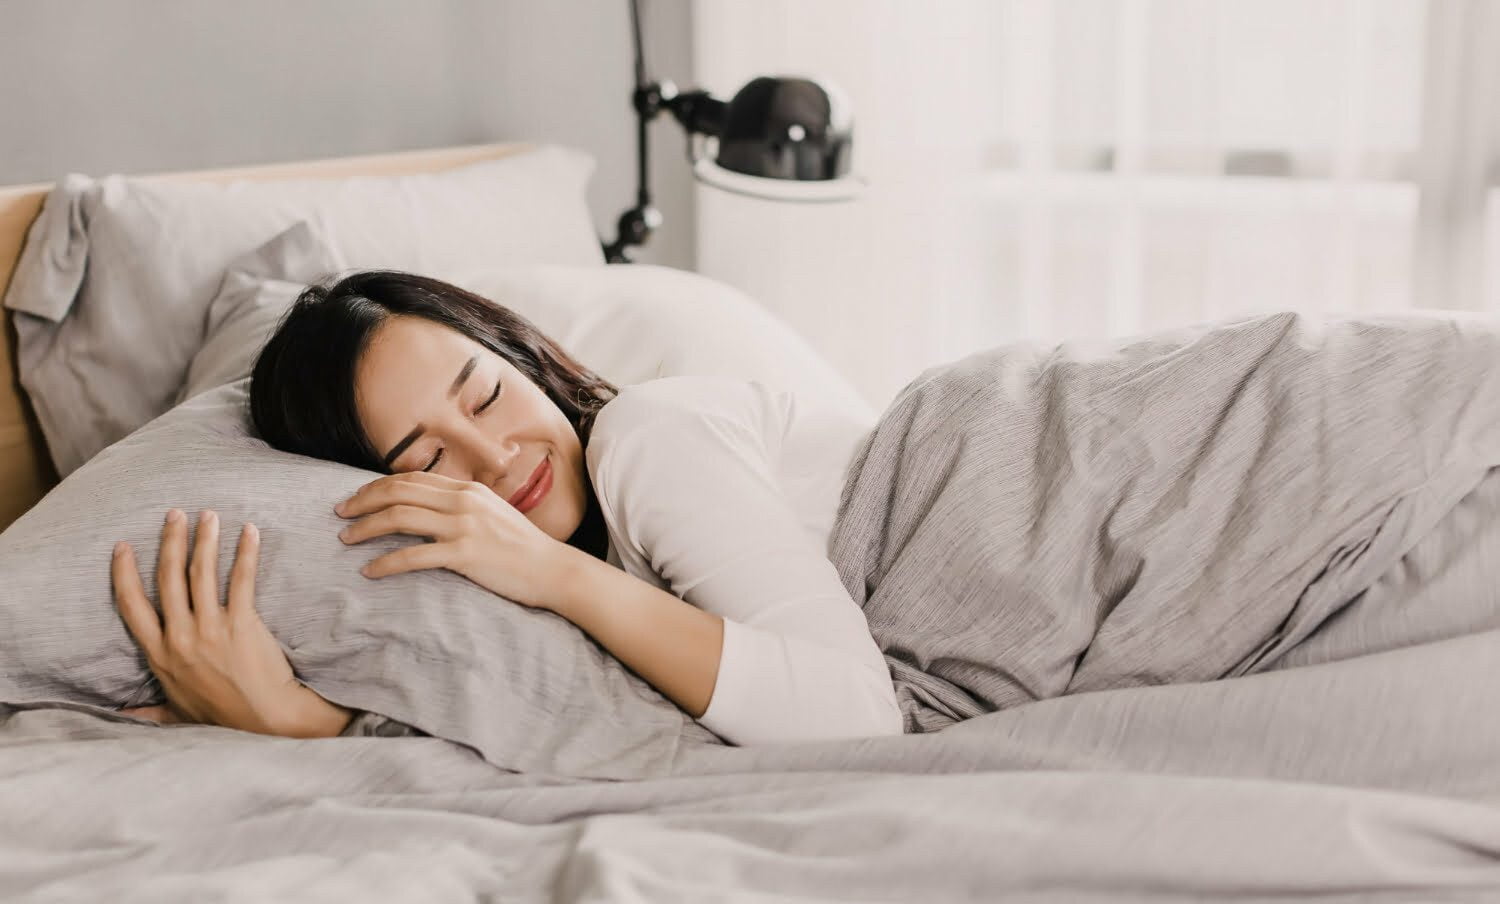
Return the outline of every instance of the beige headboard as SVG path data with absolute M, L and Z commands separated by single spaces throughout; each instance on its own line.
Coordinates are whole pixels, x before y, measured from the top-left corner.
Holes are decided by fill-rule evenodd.
M 19 385 L 15 362 L 16 333 L 9 311 L 5 312 L 5 342 L 0 347 L 0 365 L 7 377 L 0 389 L 0 531 L 16 520 L 58 481 L 28 399 Z M 157 174 L 145 178 L 227 181 L 238 179 L 263 180 L 295 178 L 332 178 L 392 175 L 436 171 L 516 153 L 530 146 L 523 143 L 502 143 L 287 163 L 234 169 Z M 0 187 L 0 297 L 7 289 L 28 230 L 51 185 L 39 184 Z

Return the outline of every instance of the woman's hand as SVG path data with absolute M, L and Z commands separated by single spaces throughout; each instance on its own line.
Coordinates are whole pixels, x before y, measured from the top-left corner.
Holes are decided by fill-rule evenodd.
M 219 604 L 217 590 L 218 517 L 211 511 L 202 512 L 190 565 L 188 561 L 186 515 L 174 508 L 166 517 L 158 560 L 157 585 L 161 601 L 160 617 L 147 598 L 131 546 L 121 540 L 113 551 L 112 576 L 118 607 L 133 637 L 143 650 L 169 701 L 165 706 L 135 708 L 125 713 L 165 722 L 205 722 L 253 732 L 310 736 L 309 715 L 322 712 L 318 733 L 336 734 L 347 721 L 347 712 L 328 703 L 297 681 L 288 660 L 254 609 L 254 581 L 260 547 L 258 530 L 251 524 L 244 524 L 229 582 L 227 607 Z M 330 708 L 346 714 L 335 728 Z
M 436 542 L 410 545 L 373 559 L 361 572 L 373 578 L 422 569 L 447 568 L 503 597 L 526 606 L 551 609 L 549 601 L 556 598 L 572 548 L 548 535 L 486 485 L 424 472 L 406 472 L 378 477 L 334 508 L 341 517 L 360 519 L 340 531 L 340 538 L 349 545 L 392 533 L 426 536 Z

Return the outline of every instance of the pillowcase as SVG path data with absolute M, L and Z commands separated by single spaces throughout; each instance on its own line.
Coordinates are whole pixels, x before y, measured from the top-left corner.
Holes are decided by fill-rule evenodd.
M 247 378 L 195 396 L 88 461 L 0 536 L 0 703 L 68 702 L 110 708 L 162 699 L 159 688 L 112 601 L 109 571 L 111 545 L 121 538 L 133 544 L 149 595 L 157 600 L 154 575 L 162 518 L 169 507 L 182 507 L 196 527 L 197 511 L 213 507 L 222 521 L 218 579 L 222 600 L 243 522 L 252 520 L 262 532 L 262 550 L 256 585 L 256 607 L 304 682 L 335 703 L 391 717 L 433 735 L 471 746 L 495 766 L 513 770 L 590 778 L 631 779 L 666 776 L 682 744 L 718 743 L 718 739 L 563 617 L 510 602 L 450 571 L 433 570 L 368 580 L 357 571 L 366 560 L 419 539 L 392 535 L 347 548 L 336 536 L 343 523 L 331 508 L 373 477 L 368 471 L 273 450 L 250 432 Z
M 250 375 L 260 350 L 293 300 L 309 285 L 345 268 L 340 257 L 316 235 L 312 225 L 302 220 L 257 249 L 231 263 L 218 292 L 208 309 L 206 340 L 190 362 L 187 377 L 173 404 Z
M 841 373 L 791 326 L 736 288 L 702 275 L 662 266 L 631 264 L 592 268 L 553 266 L 460 268 L 438 276 L 515 310 L 597 372 L 621 386 L 665 376 L 686 375 L 719 375 L 759 381 L 769 386 L 792 391 L 800 404 L 844 414 L 852 430 L 868 430 L 879 414 Z
M 190 360 L 204 342 L 208 310 L 230 263 L 302 219 L 314 223 L 347 266 L 434 272 L 465 265 L 542 263 L 603 267 L 603 256 L 584 197 L 594 158 L 579 150 L 545 145 L 530 151 L 439 172 L 400 176 L 217 183 L 71 175 L 57 183 L 32 226 L 4 305 L 16 312 L 19 381 L 29 394 L 59 475 L 66 476 L 100 450 L 169 408 L 182 388 Z

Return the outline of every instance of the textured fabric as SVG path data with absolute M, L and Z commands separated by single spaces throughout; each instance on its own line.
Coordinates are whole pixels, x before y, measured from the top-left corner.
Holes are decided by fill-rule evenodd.
M 207 310 L 229 265 L 301 219 L 315 224 L 350 267 L 389 267 L 427 273 L 465 266 L 541 264 L 603 267 L 602 254 L 584 193 L 595 162 L 585 151 L 545 145 L 530 151 L 439 172 L 399 176 L 214 183 L 114 176 L 96 179 L 73 175 L 58 182 L 32 227 L 3 305 L 16 313 L 17 367 L 59 473 L 64 477 L 112 442 L 169 409 L 181 389 L 191 359 L 203 343 Z
M 959 686 L 1000 699 L 1010 685 L 992 679 L 1057 640 L 1027 594 L 965 598 L 959 589 L 1005 568 L 1026 589 L 1011 530 L 1069 523 L 1038 503 L 1041 487 L 1076 506 L 1086 479 L 1112 521 L 1054 535 L 1060 546 L 1109 541 L 1063 570 L 1045 535 L 1024 535 L 1064 626 L 1099 613 L 1089 578 L 1102 565 L 1136 555 L 1141 587 L 1169 566 L 1214 584 L 1192 612 L 1174 610 L 1186 585 L 1156 584 L 1161 605 L 1125 594 L 1105 616 L 1138 605 L 1161 617 L 1136 629 L 1160 634 L 1161 667 L 1079 694 L 1045 667 L 1060 692 L 977 714 L 930 732 L 762 747 L 685 743 L 656 778 L 606 782 L 502 771 L 443 738 L 278 739 L 204 726 L 155 726 L 76 704 L 0 708 L 0 897 L 16 900 L 193 901 L 232 897 L 297 900 L 815 900 L 1240 902 L 1495 901 L 1500 895 L 1500 649 L 1496 618 L 1500 471 L 1479 463 L 1467 491 L 1440 492 L 1496 450 L 1495 324 L 1485 319 L 1386 320 L 1323 331 L 1286 314 L 1098 348 L 1015 346 L 924 372 L 889 410 L 854 460 L 832 539 L 867 611 L 898 589 L 934 626 L 907 641 L 920 648 L 966 629 L 938 603 L 985 621 L 999 605 L 1022 607 L 1018 629 L 970 643 L 963 656 L 981 665 L 963 685 L 933 676 L 931 700 L 956 699 Z M 1331 552 L 1294 598 L 1255 596 L 1300 549 Z M 1241 675 L 1183 682 L 1174 649 L 1218 644 Z M 1115 445 L 1156 467 L 1108 472 L 1086 467 Z M 1272 628 L 1258 644 L 1225 616 L 1225 601 Z M 1267 568 L 1227 572 L 1250 587 L 1210 579 L 1250 554 Z M 1381 526 L 1341 545 L 1328 519 L 1365 527 Z M 1174 483 L 1179 495 L 1143 510 L 1141 492 Z M 576 733 L 597 737 L 585 714 L 558 713 Z M 1217 530 L 1224 509 L 1262 517 Z M 1100 633 L 1099 652 L 1124 651 L 1119 633 Z M 938 534 L 943 517 L 984 537 Z M 897 674 L 900 700 L 913 703 L 910 669 Z M 870 570 L 852 537 L 871 530 Z M 108 547 L 71 540 L 77 560 Z M 24 604 L 67 598 L 39 586 Z M 891 532 L 864 518 L 890 508 Z M 927 555 L 925 583 L 916 584 L 916 553 Z M 891 637 L 871 618 L 893 667 Z
M 850 456 L 867 431 L 841 411 L 820 409 L 754 381 L 708 376 L 673 376 L 627 387 L 599 413 L 585 458 L 614 547 L 626 571 L 724 619 L 723 650 L 710 703 L 698 721 L 732 744 L 761 744 L 900 733 L 903 726 L 887 667 L 858 607 L 852 602 L 827 554 L 827 543 Z
M 200 393 L 249 376 L 260 351 L 289 305 L 308 285 L 346 268 L 341 257 L 319 236 L 311 224 L 302 220 L 229 265 L 218 291 L 208 308 L 203 344 L 193 356 L 175 404 Z
M 1138 685 L 1210 681 L 1333 656 L 1346 658 L 1430 640 L 1429 617 L 1393 618 L 1407 594 L 1383 594 L 1381 604 L 1349 605 L 1392 567 L 1500 463 L 1500 322 L 1489 316 L 1426 312 L 1317 320 L 1287 311 L 1102 343 L 1004 346 L 926 371 L 902 391 L 856 456 L 831 543 L 831 555 L 889 662 L 909 732 L 939 729 L 975 715 L 1069 694 Z M 1452 632 L 1500 629 L 1500 588 L 1491 580 L 1470 580 L 1425 598 Z M 1447 553 L 1495 558 L 1494 532 L 1466 531 L 1448 536 Z M 1298 652 L 1325 622 L 1338 618 L 1340 643 L 1319 642 L 1320 654 Z
M 713 735 L 563 617 L 515 604 L 445 569 L 367 579 L 358 572 L 365 561 L 422 539 L 393 534 L 348 547 L 336 535 L 343 523 L 331 508 L 373 477 L 371 472 L 272 450 L 249 432 L 247 379 L 192 398 L 97 456 L 69 477 L 0 537 L 0 703 L 73 702 L 113 708 L 161 702 L 161 691 L 113 603 L 108 569 L 114 542 L 123 538 L 135 547 L 149 596 L 156 600 L 155 565 L 163 515 L 173 505 L 190 514 L 211 506 L 223 523 L 219 560 L 221 600 L 243 522 L 252 520 L 261 531 L 262 549 L 256 592 L 257 608 L 302 681 L 333 703 L 375 713 L 473 748 L 498 766 L 522 771 L 609 778 L 662 774 L 685 742 L 718 743 Z
M 1060 698 L 980 716 L 942 732 L 772 747 L 693 747 L 671 775 L 644 781 L 594 782 L 497 770 L 461 747 L 435 738 L 276 739 L 207 726 L 158 726 L 62 708 L 0 712 L 0 896 L 9 901 L 193 902 L 233 897 L 282 901 L 700 901 L 711 900 L 1141 902 L 1230 899 L 1244 902 L 1493 901 L 1500 897 L 1500 719 L 1474 718 L 1499 704 L 1500 643 L 1493 632 L 1337 662 L 1195 685 L 1136 687 Z
M 357 711 L 352 714 L 349 722 L 339 734 L 345 737 L 378 737 L 431 736 L 408 724 L 368 711 Z

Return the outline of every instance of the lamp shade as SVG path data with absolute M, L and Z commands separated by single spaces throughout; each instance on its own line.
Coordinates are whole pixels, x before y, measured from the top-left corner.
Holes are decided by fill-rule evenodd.
M 695 162 L 694 173 L 700 180 L 726 190 L 776 200 L 834 201 L 850 199 L 861 192 L 864 182 L 850 174 L 853 140 L 852 110 L 840 91 L 829 82 L 797 77 L 762 77 L 751 80 L 734 95 L 725 108 L 713 159 L 703 158 Z

